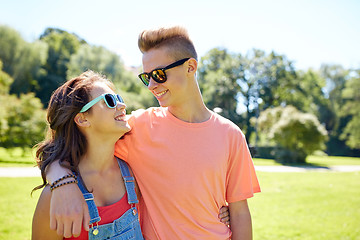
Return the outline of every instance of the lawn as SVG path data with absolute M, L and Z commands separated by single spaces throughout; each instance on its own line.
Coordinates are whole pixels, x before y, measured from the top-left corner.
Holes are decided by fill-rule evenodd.
M 360 230 L 359 226 L 360 220 L 360 172 L 342 173 L 334 172 L 277 173 L 257 172 L 262 189 L 262 193 L 258 193 L 249 201 L 253 222 L 254 240 L 273 240 L 308 239 L 315 240 L 350 239 L 355 240 L 360 239 Z M 31 219 L 40 191 L 35 192 L 34 196 L 30 197 L 30 192 L 33 187 L 41 183 L 40 178 L 0 178 L 0 211 L 2 215 L 0 222 L 0 240 L 10 239 L 15 240 L 21 240 L 30 239 L 31 231 Z
M 311 155 L 307 157 L 306 161 L 306 165 L 326 167 L 338 165 L 360 165 L 360 158 L 355 157 L 325 156 L 317 156 Z M 268 159 L 254 158 L 253 160 L 255 165 L 262 166 L 270 166 L 281 165 L 281 164 L 272 159 Z
M 31 149 L 26 149 L 25 153 L 19 148 L 15 148 L 10 150 L 10 151 L 0 147 L 0 167 L 30 167 L 35 166 L 35 162 L 34 158 L 35 154 L 35 151 Z M 349 157 L 319 156 L 308 156 L 307 160 L 307 164 L 310 165 L 321 166 L 326 167 L 334 165 L 360 165 L 360 158 Z M 272 159 L 266 159 L 254 158 L 254 165 L 268 166 L 281 165 L 281 164 Z
M 254 237 L 255 240 L 280 240 L 297 239 L 305 240 L 309 239 L 314 240 L 335 240 L 360 239 L 360 172 L 343 173 L 335 172 L 315 172 L 293 173 L 275 173 L 257 172 L 262 189 L 262 193 L 256 194 L 255 197 L 249 200 L 249 205 L 252 213 Z
M 249 205 L 252 213 L 254 240 L 310 239 L 314 240 L 327 239 L 352 239 L 360 240 L 360 172 L 341 173 L 337 172 L 312 172 L 290 173 L 279 173 L 257 172 L 262 189 L 262 193 L 256 194 L 254 198 L 249 200 Z M 10 239 L 15 240 L 31 239 L 31 218 L 41 191 L 36 191 L 32 198 L 29 193 L 33 187 L 41 183 L 41 178 L 0 178 L 0 211 L 2 215 L 0 219 L 0 240 Z M 20 149 L 14 149 L 10 151 L 0 148 L 0 167 L 34 167 L 34 152 L 29 149 L 23 153 Z M 323 166 L 346 165 L 360 165 L 360 158 L 316 156 L 308 156 L 307 165 Z M 280 164 L 273 160 L 254 158 L 255 165 L 263 165 L 272 166 Z
M 31 167 L 36 165 L 34 159 L 35 153 L 36 152 L 29 148 L 24 151 L 20 148 L 13 148 L 9 150 L 8 150 L 4 148 L 0 147 L 0 167 Z
M 0 178 L 0 210 L 1 214 L 0 223 L 0 240 L 26 240 L 31 238 L 31 226 L 32 216 L 39 196 L 42 191 L 36 191 L 31 198 L 30 194 L 31 190 L 42 182 L 40 177 L 38 178 Z

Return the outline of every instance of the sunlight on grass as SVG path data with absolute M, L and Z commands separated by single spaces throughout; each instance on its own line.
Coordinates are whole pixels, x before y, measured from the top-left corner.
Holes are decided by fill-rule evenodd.
M 343 165 L 360 165 L 360 158 L 351 157 L 347 157 L 327 156 L 308 156 L 306 160 L 306 163 L 310 165 L 324 166 L 324 167 L 328 166 Z M 253 160 L 255 165 L 262 166 L 271 166 L 282 165 L 273 159 L 254 158 Z
M 271 173 L 259 172 L 258 175 L 262 189 L 262 193 L 256 194 L 254 198 L 248 200 L 252 214 L 253 224 L 254 240 L 273 239 L 281 240 L 296 239 L 311 239 L 315 240 L 330 239 L 359 239 L 360 233 L 359 223 L 360 221 L 360 197 L 359 193 L 360 185 L 360 172 L 348 173 L 333 173 L 317 172 L 295 173 Z
M 308 239 L 312 240 L 335 239 L 359 239 L 360 233 L 359 223 L 360 219 L 360 172 L 341 173 L 337 172 L 313 172 L 291 173 L 279 173 L 257 172 L 263 192 L 257 194 L 252 198 L 248 200 L 252 215 L 254 240 L 279 240 Z M 31 231 L 31 222 L 36 203 L 41 191 L 36 191 L 32 198 L 29 193 L 33 187 L 41 183 L 41 178 L 0 178 L 0 211 L 2 215 L 0 219 L 0 240 L 10 239 L 15 240 L 21 240 L 30 239 Z
M 41 192 L 41 190 L 34 192 L 33 197 L 30 196 L 31 190 L 42 182 L 41 178 L 0 178 L 0 209 L 1 215 L 0 222 L 0 240 L 23 240 L 31 238 L 31 226 L 33 213 L 39 196 Z
M 0 167 L 31 167 L 36 165 L 34 158 L 35 154 L 33 150 L 29 148 L 25 150 L 25 152 L 20 148 L 5 149 L 5 148 L 0 147 Z
M 36 165 L 34 158 L 35 155 L 35 151 L 29 148 L 24 153 L 20 148 L 16 148 L 8 150 L 0 147 L 0 167 L 31 167 Z M 306 160 L 308 164 L 321 166 L 344 165 L 360 165 L 360 158 L 350 157 L 323 156 L 308 156 Z M 272 159 L 253 158 L 254 164 L 260 166 L 272 166 L 281 165 L 281 164 Z

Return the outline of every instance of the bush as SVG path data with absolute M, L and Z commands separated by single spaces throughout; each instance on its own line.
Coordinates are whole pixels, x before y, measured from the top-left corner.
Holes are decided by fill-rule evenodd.
M 254 157 L 268 159 L 275 159 L 275 157 L 276 147 L 272 146 L 255 146 L 257 147 L 252 147 L 254 148 L 252 156 Z
M 277 148 L 275 151 L 275 157 L 276 161 L 277 161 L 284 164 L 304 164 L 307 156 L 304 152 L 300 151 L 294 151 L 282 148 Z
M 275 154 L 275 159 L 285 163 L 305 163 L 306 156 L 317 150 L 321 150 L 325 148 L 325 143 L 327 139 L 327 132 L 314 115 L 307 113 L 302 113 L 292 106 L 285 107 L 278 107 L 265 110 L 259 117 L 258 122 L 260 131 L 266 135 L 268 139 L 274 141 L 280 148 L 276 149 Z
M 36 98 L 34 93 L 22 94 L 18 97 L 15 95 L 10 95 L 9 92 L 10 86 L 13 81 L 12 78 L 1 70 L 2 66 L 2 62 L 0 60 L 0 101 L 1 105 L 0 112 L 0 147 L 10 148 L 11 147 L 20 147 L 22 148 L 31 147 L 35 144 L 43 139 L 45 135 L 44 135 L 46 126 L 45 117 L 46 113 L 39 98 Z

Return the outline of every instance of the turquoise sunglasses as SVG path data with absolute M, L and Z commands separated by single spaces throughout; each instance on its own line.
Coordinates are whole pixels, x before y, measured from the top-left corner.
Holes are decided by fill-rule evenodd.
M 98 102 L 103 99 L 104 99 L 104 101 L 109 108 L 115 108 L 117 104 L 117 102 L 124 103 L 124 102 L 121 96 L 117 94 L 113 94 L 108 93 L 104 94 L 103 94 L 96 98 L 91 101 L 84 106 L 80 111 L 80 113 L 86 112 L 89 109 Z

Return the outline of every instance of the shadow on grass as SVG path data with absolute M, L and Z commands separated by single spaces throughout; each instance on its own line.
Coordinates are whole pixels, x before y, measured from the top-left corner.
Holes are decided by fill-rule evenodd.
M 295 167 L 305 168 L 310 169 L 320 169 L 329 170 L 330 168 L 329 166 L 322 164 L 306 163 L 300 163 L 302 164 L 296 163 L 288 163 L 274 160 L 278 163 L 284 166 Z
M 34 166 L 35 164 L 34 162 L 24 161 L 14 161 L 4 160 L 0 159 L 0 164 L 2 163 L 6 164 L 4 163 L 9 164 L 15 164 L 13 165 L 18 164 L 25 164 L 30 166 Z

